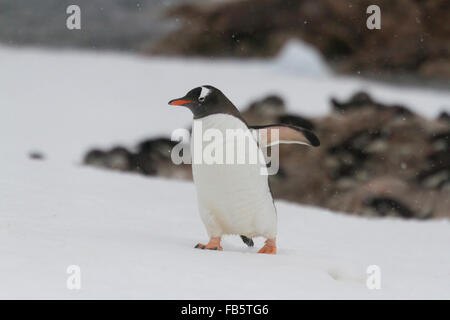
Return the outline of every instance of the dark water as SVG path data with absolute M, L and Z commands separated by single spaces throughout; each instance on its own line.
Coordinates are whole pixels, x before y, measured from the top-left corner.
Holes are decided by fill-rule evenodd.
M 128 50 L 139 50 L 153 42 L 173 27 L 175 23 L 163 19 L 163 14 L 165 10 L 175 5 L 190 0 L 54 0 L 0 0 L 0 42 L 15 45 L 37 45 L 41 46 L 98 48 Z M 81 30 L 68 30 L 66 26 L 66 20 L 68 16 L 65 9 L 72 4 L 79 5 L 81 9 Z

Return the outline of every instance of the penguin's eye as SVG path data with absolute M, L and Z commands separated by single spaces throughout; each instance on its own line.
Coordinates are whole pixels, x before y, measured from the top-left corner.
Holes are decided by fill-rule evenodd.
M 199 97 L 198 100 L 200 102 L 204 102 L 205 98 L 206 97 Z

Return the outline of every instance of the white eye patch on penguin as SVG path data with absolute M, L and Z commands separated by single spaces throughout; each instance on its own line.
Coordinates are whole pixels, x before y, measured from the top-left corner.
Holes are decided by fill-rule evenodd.
M 202 85 L 201 90 L 198 100 L 201 102 L 204 102 L 207 95 L 210 93 L 211 89 L 207 88 L 209 87 L 203 86 Z

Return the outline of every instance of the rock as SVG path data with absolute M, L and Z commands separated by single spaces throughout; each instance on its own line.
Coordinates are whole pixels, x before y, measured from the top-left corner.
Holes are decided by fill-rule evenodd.
M 404 118 L 404 117 L 408 117 L 413 115 L 414 113 L 405 106 L 396 104 L 392 105 L 383 104 L 378 102 L 375 102 L 369 94 L 363 91 L 355 93 L 347 102 L 340 102 L 335 98 L 331 98 L 331 103 L 334 111 L 342 114 L 349 111 L 356 110 L 363 108 L 388 109 L 394 113 L 394 114 Z
M 370 198 L 365 201 L 366 208 L 364 208 L 364 211 L 367 215 L 367 211 L 375 211 L 369 215 L 372 215 L 386 217 L 386 216 L 408 218 L 418 217 L 416 216 L 418 215 L 406 206 L 397 200 L 386 197 L 373 197 L 375 198 Z
M 138 145 L 138 151 L 136 156 L 136 160 L 137 166 L 141 171 L 143 173 L 149 175 L 157 175 L 161 165 L 163 165 L 166 163 L 171 163 L 171 156 L 170 158 L 171 151 L 176 142 L 172 141 L 169 139 L 160 137 L 160 138 L 146 140 L 142 142 Z
M 440 113 L 437 119 L 443 121 L 450 123 L 450 114 L 447 112 L 444 111 Z
M 434 78 L 449 79 L 450 77 L 450 62 L 447 56 L 447 59 L 441 59 L 439 58 L 435 60 L 427 61 L 426 61 L 421 65 L 419 69 L 419 73 L 428 78 Z
M 425 171 L 420 172 L 417 179 L 422 186 L 426 188 L 432 188 L 439 189 L 444 187 L 448 183 L 450 183 L 450 167 L 443 168 L 441 167 L 437 167 L 435 168 L 429 169 Z
M 341 102 L 339 101 L 335 98 L 331 98 L 331 103 L 333 107 L 333 110 L 339 112 L 339 113 L 343 113 L 348 110 L 356 109 L 369 106 L 375 106 L 372 99 L 369 94 L 363 91 L 360 91 L 355 94 L 346 102 Z
M 300 0 L 296 1 L 274 0 L 249 0 L 245 1 L 226 1 L 185 4 L 168 12 L 168 18 L 180 18 L 183 22 L 179 28 L 164 38 L 152 48 L 151 53 L 203 56 L 229 56 L 250 57 L 273 56 L 279 53 L 284 46 L 293 39 L 299 39 L 315 47 L 338 71 L 368 75 L 414 74 L 424 78 L 434 78 L 448 81 L 450 77 L 450 31 L 448 25 L 448 14 L 450 7 L 448 0 L 421 1 L 409 0 L 365 0 L 349 2 L 330 0 Z M 381 9 L 381 30 L 369 30 L 366 25 L 366 10 L 369 5 L 378 5 Z
M 38 151 L 33 151 L 28 154 L 28 155 L 30 159 L 35 160 L 44 160 L 45 158 L 44 154 Z
M 254 101 L 249 105 L 247 109 L 242 112 L 242 116 L 250 123 L 253 125 L 258 125 L 263 124 L 260 120 L 264 120 L 264 124 L 272 123 L 277 123 L 279 116 L 285 113 L 285 105 L 284 100 L 280 97 L 276 95 L 270 95 L 258 100 Z
M 271 189 L 275 198 L 308 205 L 313 205 L 351 214 L 385 217 L 390 216 L 421 219 L 443 217 L 450 217 L 450 130 L 447 123 L 439 119 L 430 120 L 411 112 L 406 106 L 382 104 L 361 90 L 344 102 L 332 98 L 333 112 L 325 116 L 314 118 L 307 118 L 291 112 L 287 113 L 285 104 L 281 96 L 271 95 L 255 101 L 242 111 L 243 118 L 251 125 L 282 123 L 300 126 L 313 129 L 321 141 L 321 146 L 317 148 L 289 144 L 279 146 L 280 168 L 277 174 L 269 177 Z M 110 151 L 92 150 L 85 156 L 85 163 L 114 169 L 137 172 L 142 174 L 181 179 L 192 179 L 190 164 L 175 165 L 171 159 L 171 150 L 177 144 L 164 136 L 143 141 L 130 152 L 125 148 L 114 148 Z
M 104 157 L 105 165 L 106 167 L 111 169 L 123 171 L 133 171 L 136 167 L 135 162 L 135 158 L 133 154 L 123 147 L 118 147 L 113 148 L 105 153 Z
M 450 130 L 446 131 L 433 133 L 429 139 L 430 142 L 434 151 L 438 152 L 439 151 L 445 151 L 450 150 Z
M 98 149 L 93 149 L 88 152 L 85 156 L 83 162 L 86 165 L 123 171 L 131 171 L 136 169 L 134 155 L 123 147 L 117 146 L 107 151 L 102 150 Z
M 274 95 L 270 95 L 260 100 L 254 102 L 250 104 L 248 108 L 249 112 L 257 113 L 261 116 L 266 116 L 277 115 L 285 111 L 285 104 L 282 98 L 278 96 Z
M 85 156 L 83 162 L 84 164 L 97 167 L 106 167 L 106 152 L 103 151 L 99 149 L 93 149 L 88 152 Z

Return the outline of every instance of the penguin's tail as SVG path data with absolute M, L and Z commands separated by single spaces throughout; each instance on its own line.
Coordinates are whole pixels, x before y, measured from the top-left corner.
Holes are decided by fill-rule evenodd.
M 254 245 L 254 243 L 252 239 L 247 237 L 243 235 L 240 235 L 241 238 L 244 243 L 249 247 L 253 247 Z

